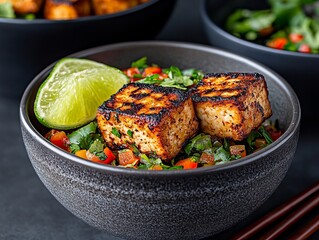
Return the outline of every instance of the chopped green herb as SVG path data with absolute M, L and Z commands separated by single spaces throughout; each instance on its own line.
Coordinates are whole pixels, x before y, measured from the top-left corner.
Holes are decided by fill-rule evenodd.
M 250 146 L 250 150 L 253 150 L 255 147 L 255 139 L 261 136 L 259 132 L 255 130 L 251 131 L 251 132 L 247 138 L 247 141 L 249 148 Z
M 131 144 L 131 147 L 133 151 L 134 155 L 139 156 L 140 153 L 138 149 L 135 144 Z
M 159 79 L 159 75 L 158 74 L 154 74 L 154 75 L 147 76 L 146 78 L 136 81 L 139 83 L 154 84 L 161 84 L 162 82 L 163 81 Z
M 121 132 L 120 134 L 119 130 L 114 127 L 113 126 L 111 133 L 117 137 L 120 138 L 121 136 Z
M 203 151 L 212 148 L 212 143 L 210 135 L 204 134 L 205 133 L 200 133 L 190 140 L 189 142 L 184 149 L 185 153 L 189 156 L 192 152 L 197 151 Z
M 133 131 L 129 130 L 127 130 L 127 135 L 132 138 L 133 136 Z
M 202 80 L 203 76 L 203 73 L 198 70 L 190 69 L 185 71 L 185 76 L 184 73 L 179 68 L 175 66 L 171 66 L 170 68 L 163 69 L 163 72 L 167 74 L 168 76 L 169 77 L 163 79 L 159 79 L 159 74 L 154 74 L 146 77 L 146 78 L 136 81 L 140 83 L 153 84 L 157 84 L 164 87 L 174 87 L 179 89 L 186 90 L 191 86 L 198 83 L 198 82 Z
M 143 78 L 143 75 L 141 74 L 135 74 L 134 73 L 133 78 Z
M 71 148 L 72 152 L 76 152 L 77 150 L 84 149 L 88 150 L 89 149 L 91 144 L 97 139 L 98 139 L 103 142 L 101 135 L 97 133 L 97 123 L 94 121 L 76 130 L 68 135 L 69 140 L 71 144 Z
M 222 163 L 230 161 L 230 153 L 225 150 L 224 147 L 220 147 L 215 151 L 214 155 L 214 159 L 217 165 L 217 163 Z
M 147 62 L 147 57 L 143 57 L 131 63 L 131 67 L 135 67 L 141 69 L 148 67 Z
M 103 151 L 105 146 L 104 145 L 99 139 L 96 139 L 91 145 L 89 149 L 89 152 L 99 157 L 101 161 L 102 160 L 105 160 L 107 157 Z
M 273 141 L 269 134 L 265 128 L 264 126 L 261 126 L 258 131 L 260 132 L 258 133 L 262 133 L 261 134 L 265 139 L 268 144 L 272 143 Z

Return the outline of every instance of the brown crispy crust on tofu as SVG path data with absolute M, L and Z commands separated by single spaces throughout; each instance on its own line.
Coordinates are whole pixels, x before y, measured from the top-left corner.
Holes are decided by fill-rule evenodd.
M 15 12 L 21 14 L 36 13 L 39 11 L 42 6 L 42 0 L 10 0 L 8 1 L 12 3 L 13 8 Z M 9 0 L 0 0 L 0 3 L 6 2 Z
M 158 86 L 151 84 L 143 84 L 131 83 L 125 85 L 107 101 L 98 108 L 97 117 L 98 126 L 107 144 L 113 149 L 120 149 L 134 143 L 139 150 L 143 153 L 150 154 L 155 154 L 163 160 L 169 160 L 175 157 L 179 152 L 186 140 L 195 135 L 198 129 L 198 121 L 196 116 L 191 98 L 187 92 L 174 88 L 170 88 Z M 114 128 L 120 133 L 120 137 L 111 132 Z
M 127 10 L 140 4 L 147 2 L 148 1 L 142 0 L 92 0 L 93 6 L 94 11 L 96 15 L 109 14 Z
M 74 19 L 80 17 L 87 16 L 91 15 L 92 8 L 91 7 L 91 1 L 89 0 L 45 0 L 44 9 L 44 16 L 46 19 L 55 20 L 61 20 Z
M 199 119 L 202 131 L 211 135 L 224 138 L 230 138 L 239 141 L 247 137 L 252 130 L 260 127 L 264 120 L 270 117 L 272 114 L 271 106 L 268 97 L 268 90 L 264 76 L 258 73 L 245 73 L 231 72 L 229 73 L 212 73 L 206 74 L 201 82 L 191 90 L 192 98 L 197 116 Z

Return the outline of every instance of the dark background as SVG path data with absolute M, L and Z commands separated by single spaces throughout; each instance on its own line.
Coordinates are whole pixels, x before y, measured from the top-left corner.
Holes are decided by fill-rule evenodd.
M 0 144 L 1 148 L 0 157 L 0 239 L 49 240 L 54 239 L 96 239 L 108 239 L 113 240 L 118 239 L 91 227 L 74 216 L 58 203 L 39 180 L 28 159 L 21 137 L 18 112 L 19 108 L 19 98 L 11 98 L 0 96 Z M 304 125 L 302 121 L 300 139 L 294 160 L 284 180 L 274 194 L 254 213 L 244 221 L 230 229 L 212 238 L 217 239 L 227 239 L 241 229 L 251 223 L 270 210 L 284 202 L 307 187 L 319 180 L 319 163 L 317 158 L 319 151 L 319 143 L 316 122 Z M 165 40 L 191 42 L 209 45 L 201 24 L 197 0 L 179 0 L 171 18 L 167 24 L 157 37 L 156 40 Z M 304 219 L 304 223 L 314 214 L 319 213 L 316 209 Z M 310 239 L 319 239 L 318 232 Z M 301 224 L 297 223 L 294 229 L 298 228 Z

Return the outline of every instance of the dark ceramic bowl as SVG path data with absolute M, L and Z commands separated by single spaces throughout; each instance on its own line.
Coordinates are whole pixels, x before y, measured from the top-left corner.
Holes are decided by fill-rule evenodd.
M 266 0 L 255 1 L 251 0 L 229 0 L 226 5 L 224 0 L 201 0 L 200 5 L 200 13 L 208 40 L 212 45 L 229 51 L 239 55 L 253 59 L 268 66 L 286 79 L 292 86 L 298 95 L 303 111 L 303 120 L 319 120 L 319 111 L 314 111 L 314 106 L 319 104 L 318 98 L 312 97 L 312 95 L 316 96 L 319 85 L 318 77 L 319 73 L 319 54 L 308 54 L 274 49 L 238 38 L 227 32 L 224 27 L 226 19 L 234 10 L 239 8 L 258 9 L 264 9 L 269 8 Z
M 282 181 L 294 156 L 299 136 L 300 110 L 298 99 L 289 84 L 274 72 L 266 67 L 236 55 L 207 46 L 179 42 L 146 41 L 142 42 L 131 42 L 108 45 L 73 54 L 72 57 L 82 57 L 105 63 L 122 69 L 128 67 L 132 61 L 144 56 L 148 57 L 149 61 L 164 67 L 176 65 L 183 69 L 193 67 L 208 72 L 227 72 L 231 71 L 258 72 L 265 76 L 268 86 L 273 112 L 272 119 L 279 119 L 285 132 L 276 142 L 263 149 L 244 158 L 228 164 L 190 170 L 154 171 L 129 169 L 99 164 L 84 160 L 55 147 L 41 135 L 46 131 L 36 120 L 33 110 L 33 105 L 37 90 L 54 65 L 51 65 L 40 73 L 29 85 L 25 91 L 21 101 L 20 114 L 22 133 L 25 146 L 33 167 L 44 184 L 58 201 L 68 210 L 87 223 L 97 228 L 106 230 L 106 235 L 109 234 L 129 239 L 196 239 L 210 236 L 229 228 L 246 217 L 266 201 Z
M 154 39 L 164 26 L 168 20 L 174 8 L 176 0 L 148 0 L 150 1 L 125 11 L 107 15 L 94 16 L 84 17 L 73 20 L 68 20 L 56 21 L 41 19 L 29 20 L 0 18 L 0 82 L 1 86 L 0 91 L 0 96 L 16 98 L 20 99 L 24 89 L 37 73 L 56 60 L 66 55 L 82 50 L 106 44 L 125 41 L 148 40 Z M 149 22 L 150 27 L 145 27 L 145 22 Z

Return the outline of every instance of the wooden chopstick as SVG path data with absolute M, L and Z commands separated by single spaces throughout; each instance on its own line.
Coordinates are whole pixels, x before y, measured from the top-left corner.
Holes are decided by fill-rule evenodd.
M 303 216 L 319 204 L 319 191 L 314 197 L 307 201 L 299 208 L 291 213 L 284 219 L 268 232 L 260 237 L 260 239 L 267 240 L 275 239 L 277 237 L 287 229 L 293 224 L 299 220 Z
M 263 217 L 258 220 L 253 224 L 245 228 L 239 232 L 230 239 L 235 240 L 247 240 L 262 229 L 264 228 L 289 212 L 297 205 L 315 193 L 319 192 L 319 182 L 309 187 L 305 190 L 291 199 L 287 202 L 281 205 L 268 213 Z M 318 203 L 318 199 L 316 197 L 311 200 L 313 202 L 309 208 L 306 203 L 304 206 L 306 211 L 304 213 L 303 208 L 300 209 L 301 213 L 303 213 L 301 216 L 315 207 Z M 284 229 L 288 228 L 284 225 Z M 297 220 L 300 218 L 296 219 Z
M 319 215 L 317 216 L 306 224 L 306 225 L 297 231 L 294 235 L 295 236 L 291 236 L 290 240 L 304 240 L 306 239 L 319 229 Z

